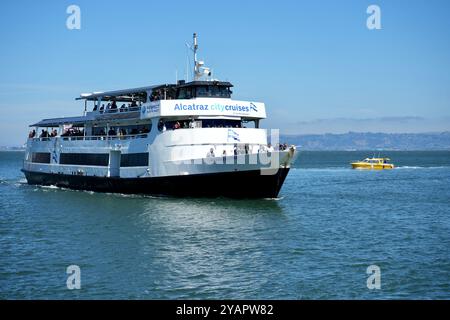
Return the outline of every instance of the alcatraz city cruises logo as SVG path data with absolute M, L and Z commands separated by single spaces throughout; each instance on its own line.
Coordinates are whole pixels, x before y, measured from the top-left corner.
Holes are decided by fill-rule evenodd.
M 223 104 L 219 103 L 207 104 L 195 104 L 197 103 L 188 104 L 176 103 L 174 107 L 174 111 L 209 111 L 222 113 L 229 112 L 238 112 L 245 113 L 258 112 L 258 108 L 254 103 L 250 102 L 248 105 L 238 104 L 239 103 L 231 104 Z
M 264 105 L 257 103 L 241 101 L 204 101 L 176 100 L 162 100 L 160 101 L 141 106 L 141 118 L 148 118 L 156 116 L 170 116 L 193 115 L 206 115 L 217 116 L 221 115 L 257 117 L 264 117 L 265 115 Z

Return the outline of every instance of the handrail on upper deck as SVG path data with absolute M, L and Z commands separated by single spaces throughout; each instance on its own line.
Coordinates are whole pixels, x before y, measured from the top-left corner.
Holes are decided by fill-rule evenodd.
M 146 138 L 148 137 L 148 133 L 140 133 L 142 134 L 124 135 L 118 135 L 112 136 L 112 135 L 90 136 L 65 136 L 49 137 L 45 137 L 29 138 L 29 140 L 34 141 L 52 141 L 55 139 L 61 139 L 65 141 L 76 141 L 109 140 L 124 140 L 137 139 Z
M 113 113 L 123 113 L 140 111 L 141 107 L 142 106 L 134 106 L 136 107 L 132 107 L 118 108 L 120 107 L 113 109 L 110 108 L 108 109 L 101 110 L 99 109 L 91 111 L 96 113 L 103 114 L 108 113 L 106 114 Z

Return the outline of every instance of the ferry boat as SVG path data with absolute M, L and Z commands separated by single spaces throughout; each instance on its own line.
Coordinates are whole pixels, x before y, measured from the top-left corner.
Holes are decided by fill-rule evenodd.
M 261 102 L 232 100 L 232 83 L 213 79 L 209 68 L 205 67 L 204 62 L 197 60 L 198 40 L 194 33 L 193 53 L 194 59 L 193 81 L 180 80 L 173 84 L 162 84 L 130 89 L 82 94 L 76 99 L 84 102 L 84 112 L 82 116 L 46 119 L 30 125 L 32 130 L 27 141 L 25 157 L 22 170 L 29 184 L 48 185 L 79 190 L 132 194 L 207 197 L 260 198 L 276 198 L 290 169 L 291 164 L 297 155 L 295 147 L 277 144 L 277 134 L 272 135 L 270 144 L 268 131 L 259 127 L 266 116 L 265 104 Z
M 395 164 L 389 163 L 390 159 L 388 158 L 378 158 L 372 157 L 374 158 L 367 158 L 363 160 L 351 163 L 353 169 L 365 169 L 376 170 L 393 169 Z

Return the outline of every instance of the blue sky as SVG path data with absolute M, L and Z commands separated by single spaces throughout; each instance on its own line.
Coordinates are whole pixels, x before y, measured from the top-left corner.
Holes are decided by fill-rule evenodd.
M 186 65 L 185 41 L 190 43 L 193 31 L 199 33 L 200 55 L 213 70 L 215 77 L 234 82 L 234 98 L 266 102 L 269 117 L 264 126 L 279 128 L 285 133 L 306 133 L 364 131 L 391 132 L 424 132 L 450 130 L 450 1 L 396 0 L 261 1 L 96 1 L 2 1 L 0 5 L 0 107 L 4 114 L 0 123 L 0 145 L 19 145 L 24 142 L 28 131 L 27 125 L 43 118 L 78 115 L 82 112 L 82 104 L 73 100 L 79 93 L 133 87 L 174 81 L 177 69 L 180 78 L 184 76 Z M 66 25 L 66 7 L 76 3 L 81 9 L 81 30 L 67 30 Z M 381 8 L 381 30 L 367 30 L 367 6 L 375 4 Z

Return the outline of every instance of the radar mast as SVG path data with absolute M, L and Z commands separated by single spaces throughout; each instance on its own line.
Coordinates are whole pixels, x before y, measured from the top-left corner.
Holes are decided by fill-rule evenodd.
M 204 61 L 200 60 L 200 62 L 197 58 L 198 44 L 198 40 L 197 33 L 193 33 L 193 42 L 194 62 L 194 81 L 199 81 L 202 77 L 206 77 L 209 81 L 212 73 L 210 69 L 210 68 L 204 66 Z

